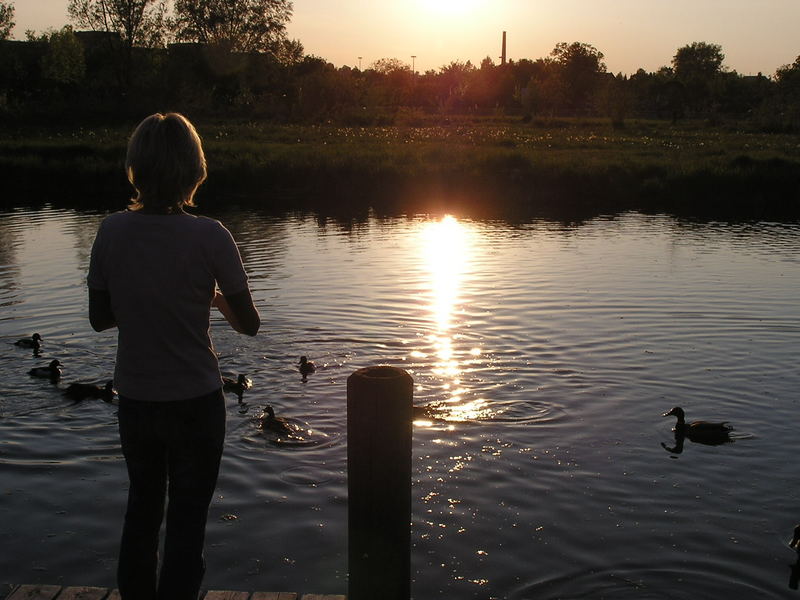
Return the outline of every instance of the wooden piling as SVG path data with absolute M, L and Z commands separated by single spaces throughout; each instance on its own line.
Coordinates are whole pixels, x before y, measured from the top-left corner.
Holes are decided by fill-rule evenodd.
M 349 564 L 348 599 L 353 600 L 408 600 L 410 596 L 410 551 L 412 420 L 413 378 L 405 371 L 391 366 L 377 366 L 360 369 L 349 376 L 347 383 L 348 530 L 348 558 Z

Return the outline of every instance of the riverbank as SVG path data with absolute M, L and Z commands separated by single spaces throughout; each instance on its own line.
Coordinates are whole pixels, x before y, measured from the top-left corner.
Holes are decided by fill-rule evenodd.
M 617 130 L 604 121 L 576 120 L 524 124 L 517 121 L 462 122 L 441 125 L 377 127 L 285 126 L 256 123 L 198 123 L 209 163 L 209 178 L 197 198 L 205 205 L 233 201 L 269 209 L 332 204 L 351 209 L 374 207 L 408 211 L 442 204 L 449 208 L 525 210 L 535 212 L 616 212 L 626 210 L 658 211 L 688 216 L 775 219 L 800 217 L 800 142 L 796 136 L 747 132 L 689 122 L 675 126 L 662 122 L 636 120 Z M 70 205 L 117 205 L 131 192 L 121 173 L 128 130 L 101 128 L 64 128 L 58 131 L 6 130 L 0 138 L 0 173 L 7 185 L 2 205 L 13 206 L 42 202 Z

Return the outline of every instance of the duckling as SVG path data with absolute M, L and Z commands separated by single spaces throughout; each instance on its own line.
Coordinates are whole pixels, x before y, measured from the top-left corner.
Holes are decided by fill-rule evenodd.
M 790 548 L 794 548 L 793 549 L 800 554 L 800 525 L 797 525 L 794 530 L 793 537 L 789 544 Z
M 61 364 L 56 358 L 49 363 L 48 367 L 36 367 L 29 370 L 28 372 L 30 376 L 41 378 L 48 378 L 52 381 L 55 381 L 59 379 L 61 375 Z
M 301 356 L 299 360 L 299 370 L 301 374 L 304 381 L 305 381 L 308 375 L 313 373 L 316 371 L 316 367 L 314 363 L 307 360 L 307 356 Z
M 435 411 L 433 406 L 427 405 L 412 405 L 412 419 L 416 420 L 431 419 L 435 419 Z
M 293 429 L 286 419 L 280 417 L 276 417 L 273 409 L 271 405 L 267 405 L 265 408 L 265 413 L 262 417 L 261 423 L 262 429 L 271 431 L 275 433 L 284 434 L 293 434 Z
M 40 349 L 42 338 L 39 333 L 35 333 L 29 338 L 22 338 L 13 343 L 14 345 L 26 348 L 30 348 L 36 350 Z
M 104 386 L 77 382 L 71 384 L 63 391 L 64 395 L 72 399 L 76 402 L 88 398 L 101 399 L 106 402 L 111 402 L 113 395 L 113 381 L 109 380 Z
M 226 377 L 222 377 L 223 385 L 223 390 L 226 392 L 231 392 L 236 394 L 240 400 L 244 391 L 250 389 L 252 382 L 243 374 L 239 374 L 236 380 L 231 379 Z

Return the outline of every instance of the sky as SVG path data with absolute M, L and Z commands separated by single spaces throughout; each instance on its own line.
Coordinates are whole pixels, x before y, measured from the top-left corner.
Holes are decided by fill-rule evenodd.
M 796 31 L 800 22 L 800 0 L 294 0 L 294 15 L 287 29 L 289 37 L 301 41 L 307 54 L 318 55 L 337 66 L 368 67 L 380 58 L 398 58 L 419 71 L 435 70 L 456 60 L 478 64 L 486 55 L 499 62 L 503 30 L 507 32 L 507 56 L 512 59 L 547 57 L 558 42 L 584 42 L 592 45 L 604 54 L 608 72 L 631 74 L 641 67 L 650 72 L 670 63 L 677 49 L 697 40 L 721 45 L 726 58 L 723 65 L 742 74 L 773 74 L 778 67 L 794 62 L 800 53 L 800 37 Z M 69 0 L 7 0 L 15 5 L 15 26 L 11 37 L 23 40 L 27 28 L 39 32 L 69 23 L 65 10 Z

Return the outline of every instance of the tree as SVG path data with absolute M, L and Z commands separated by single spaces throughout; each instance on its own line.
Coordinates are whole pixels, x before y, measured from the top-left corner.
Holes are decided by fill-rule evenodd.
M 166 6 L 163 0 L 69 0 L 68 15 L 77 25 L 110 34 L 107 38 L 108 50 L 112 56 L 116 56 L 115 65 L 119 81 L 123 89 L 129 88 L 132 80 L 132 58 L 134 46 L 155 47 L 163 45 L 166 28 Z M 119 42 L 116 42 L 113 36 L 118 36 Z
M 409 97 L 414 79 L 410 65 L 396 58 L 383 58 L 374 62 L 371 66 L 374 78 L 372 85 L 374 94 L 373 98 L 378 104 L 398 106 L 406 103 Z
M 708 113 L 712 112 L 712 83 L 722 72 L 722 63 L 725 57 L 720 45 L 703 42 L 694 42 L 678 49 L 672 61 L 675 76 L 676 80 L 684 86 L 687 105 L 698 114 Z
M 469 80 L 476 69 L 469 60 L 465 62 L 457 61 L 452 61 L 447 65 L 440 67 L 437 81 L 439 90 L 438 93 L 438 100 L 439 108 L 445 112 L 456 112 L 463 109 Z
M 563 88 L 559 71 L 560 67 L 553 58 L 540 58 L 531 63 L 529 80 L 520 89 L 520 100 L 525 116 L 529 118 L 535 113 L 547 113 L 552 117 L 564 103 Z
M 27 32 L 28 41 L 47 43 L 47 50 L 41 59 L 42 76 L 46 80 L 65 87 L 79 83 L 85 75 L 85 64 L 83 46 L 76 37 L 71 27 L 67 25 L 60 30 L 50 30 L 38 36 L 31 31 Z
M 381 58 L 372 63 L 371 68 L 375 71 L 384 75 L 389 75 L 396 72 L 402 72 L 406 71 L 411 72 L 411 66 L 397 58 Z
M 619 72 L 616 76 L 609 74 L 601 87 L 597 96 L 599 107 L 611 120 L 612 125 L 616 128 L 620 128 L 624 127 L 624 122 L 630 111 L 633 106 L 634 98 L 632 87 L 628 78 Z
M 776 70 L 775 77 L 777 92 L 776 103 L 769 112 L 768 119 L 773 122 L 773 128 L 778 130 L 795 132 L 800 131 L 800 55 L 791 65 L 784 65 Z
M 721 71 L 725 56 L 720 45 L 703 42 L 694 42 L 678 49 L 672 61 L 676 77 L 681 80 L 693 80 L 712 77 Z
M 227 46 L 230 50 L 238 52 L 268 52 L 277 55 L 284 46 L 286 38 L 286 25 L 289 21 L 293 10 L 292 2 L 288 0 L 175 0 L 174 8 L 176 17 L 174 25 L 178 39 L 189 41 Z
M 295 65 L 304 60 L 305 52 L 302 43 L 298 40 L 283 39 L 273 45 L 271 51 L 274 56 L 281 64 L 288 65 Z
M 784 65 L 776 70 L 775 77 L 779 90 L 784 96 L 796 99 L 800 99 L 800 57 L 799 55 L 792 65 Z
M 0 1 L 0 40 L 5 40 L 10 37 L 10 33 L 15 24 L 13 20 L 15 7 L 12 3 Z
M 93 30 L 119 34 L 124 47 L 131 48 L 135 46 L 154 47 L 163 45 L 166 28 L 165 24 L 166 6 L 163 0 L 70 0 L 68 7 L 68 16 L 76 24 Z
M 568 44 L 563 42 L 556 45 L 550 54 L 559 68 L 561 84 L 566 102 L 573 111 L 581 112 L 586 110 L 590 104 L 602 73 L 606 73 L 606 66 L 603 60 L 605 55 L 590 44 L 575 42 Z

